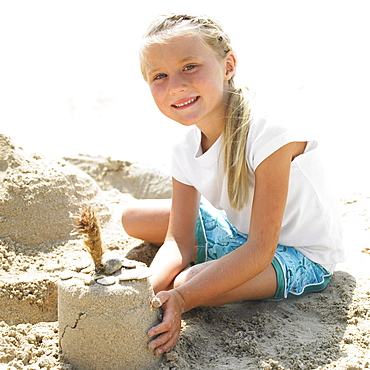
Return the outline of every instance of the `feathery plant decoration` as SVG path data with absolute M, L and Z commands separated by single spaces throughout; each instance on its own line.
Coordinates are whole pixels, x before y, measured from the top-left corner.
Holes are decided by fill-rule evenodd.
M 95 266 L 95 270 L 98 271 L 102 269 L 102 257 L 105 251 L 105 249 L 102 243 L 100 232 L 100 226 L 93 207 L 91 205 L 87 205 L 80 208 L 80 215 L 74 215 L 70 213 L 70 217 L 75 221 L 75 228 L 70 235 L 84 234 L 84 243 L 93 260 Z

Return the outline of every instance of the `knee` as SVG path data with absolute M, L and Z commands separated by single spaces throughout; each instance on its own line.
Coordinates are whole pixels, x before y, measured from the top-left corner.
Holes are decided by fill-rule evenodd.
M 199 270 L 197 265 L 191 267 L 189 267 L 184 270 L 178 274 L 175 278 L 173 282 L 173 287 L 176 288 L 183 284 L 189 280 L 193 277 L 198 274 Z
M 174 280 L 173 281 L 173 288 L 176 288 L 180 286 L 181 285 L 186 282 L 186 280 L 184 276 L 184 271 L 182 272 L 176 276 Z
M 168 228 L 170 208 L 167 201 L 163 206 L 163 201 L 158 203 L 158 200 L 138 200 L 127 206 L 123 212 L 121 218 L 123 228 L 128 235 L 135 238 L 144 240 L 156 245 L 162 245 Z
M 122 213 L 121 220 L 122 225 L 126 233 L 130 236 L 135 237 L 137 228 L 137 209 L 134 207 L 126 207 Z

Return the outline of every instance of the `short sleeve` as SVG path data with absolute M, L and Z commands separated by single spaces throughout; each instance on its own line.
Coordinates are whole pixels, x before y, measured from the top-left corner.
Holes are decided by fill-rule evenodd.
M 177 149 L 179 148 L 175 147 L 174 147 L 172 151 L 172 155 L 171 172 L 172 177 L 178 181 L 187 185 L 192 185 L 184 173 L 180 164 L 181 159 L 179 157 L 179 153 Z
M 283 146 L 294 141 L 307 141 L 307 138 L 303 138 L 304 135 L 299 133 L 298 131 L 282 125 L 270 122 L 268 118 L 264 117 L 253 117 L 250 128 L 247 141 L 247 163 L 254 172 L 260 164 L 268 157 Z
M 194 159 L 200 143 L 200 134 L 198 133 L 196 127 L 187 133 L 183 139 L 178 142 L 173 146 L 172 151 L 171 173 L 172 177 L 178 181 L 187 185 L 193 185 L 189 174 L 191 175 L 194 168 Z

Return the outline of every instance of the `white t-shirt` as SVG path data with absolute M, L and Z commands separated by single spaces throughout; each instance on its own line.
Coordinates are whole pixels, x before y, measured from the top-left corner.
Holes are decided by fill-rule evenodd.
M 172 176 L 178 181 L 195 187 L 215 208 L 224 210 L 230 222 L 242 232 L 248 234 L 250 225 L 251 210 L 254 187 L 254 173 L 259 164 L 278 149 L 290 142 L 299 141 L 307 141 L 305 152 L 294 159 L 291 164 L 290 178 L 288 195 L 278 244 L 295 247 L 310 259 L 321 264 L 329 270 L 333 270 L 336 263 L 344 261 L 346 255 L 342 237 L 342 224 L 337 202 L 330 187 L 327 183 L 325 174 L 318 151 L 318 143 L 303 137 L 280 125 L 275 125 L 262 116 L 252 116 L 247 142 L 247 148 L 246 159 L 251 172 L 249 176 L 250 188 L 250 202 L 240 211 L 234 210 L 230 205 L 227 193 L 227 179 L 223 172 L 223 159 L 220 153 L 222 142 L 222 136 L 216 141 L 210 149 L 203 153 L 201 146 L 201 131 L 196 127 L 188 132 L 184 140 L 173 147 Z

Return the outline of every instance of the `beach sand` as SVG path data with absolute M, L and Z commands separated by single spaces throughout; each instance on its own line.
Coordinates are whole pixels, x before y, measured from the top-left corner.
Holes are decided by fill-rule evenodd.
M 81 156 L 57 161 L 26 153 L 12 144 L 10 139 L 0 135 L 0 369 L 74 369 L 71 365 L 63 361 L 59 355 L 57 309 L 57 282 L 61 272 L 77 264 L 85 253 L 81 239 L 69 235 L 72 228 L 68 212 L 75 212 L 82 203 L 90 202 L 97 207 L 102 224 L 102 238 L 108 248 L 122 250 L 126 256 L 149 264 L 158 248 L 127 236 L 120 225 L 120 212 L 135 197 L 167 198 L 170 194 L 170 178 L 160 170 L 108 158 Z M 370 193 L 353 190 L 339 197 L 350 255 L 346 262 L 338 265 L 329 287 L 323 293 L 312 293 L 300 298 L 277 302 L 241 302 L 214 308 L 198 308 L 184 314 L 180 339 L 174 349 L 163 357 L 162 369 L 362 369 L 370 368 Z

